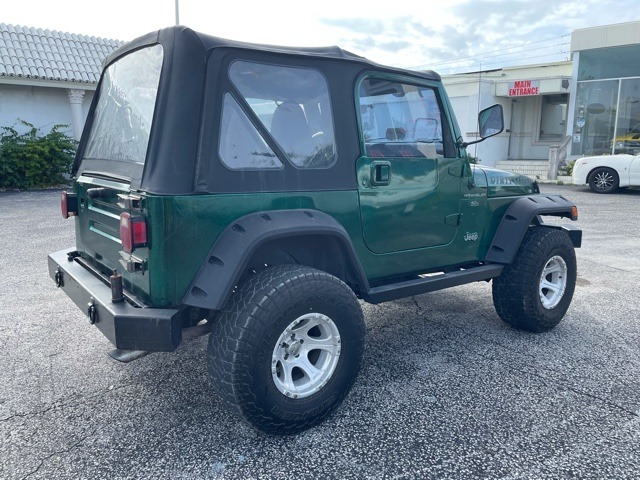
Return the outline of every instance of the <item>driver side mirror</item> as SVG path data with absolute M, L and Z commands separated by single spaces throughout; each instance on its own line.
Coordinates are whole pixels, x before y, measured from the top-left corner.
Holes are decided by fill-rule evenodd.
M 494 136 L 500 133 L 504 130 L 504 121 L 502 105 L 496 104 L 479 112 L 478 119 L 480 138 L 485 139 Z

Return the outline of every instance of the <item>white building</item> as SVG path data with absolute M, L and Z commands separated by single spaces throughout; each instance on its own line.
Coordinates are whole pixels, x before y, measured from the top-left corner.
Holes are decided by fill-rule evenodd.
M 562 146 L 568 160 L 584 155 L 619 153 L 622 147 L 616 147 L 616 139 L 621 139 L 636 127 L 640 127 L 640 21 L 575 30 L 571 41 L 572 61 L 504 68 L 488 71 L 442 76 L 465 140 L 477 139 L 477 111 L 495 103 L 503 104 L 505 115 L 505 131 L 495 138 L 469 148 L 469 153 L 479 158 L 483 164 L 523 173 L 534 177 L 547 178 L 550 146 Z M 624 153 L 640 153 L 632 150 Z
M 123 43 L 119 41 L 40 29 L 2 24 L 0 26 L 0 127 L 9 127 L 17 124 L 18 120 L 25 120 L 46 132 L 56 124 L 69 125 L 72 136 L 79 140 L 90 103 L 99 79 L 103 59 Z
M 632 132 L 637 133 L 640 129 L 640 21 L 621 24 L 575 30 L 572 35 L 571 47 L 573 54 L 573 63 L 572 88 L 575 93 L 574 100 L 570 103 L 569 116 L 571 120 L 567 133 L 571 138 L 571 157 L 618 153 L 640 154 L 640 148 L 623 145 L 622 140 Z
M 446 76 L 443 79 L 465 140 L 477 139 L 477 111 L 496 103 L 502 104 L 505 117 L 505 131 L 491 140 L 470 147 L 468 151 L 471 155 L 478 157 L 483 165 L 504 167 L 504 161 L 510 161 L 509 167 L 531 165 L 540 167 L 540 172 L 525 172 L 535 174 L 542 173 L 546 176 L 548 156 L 550 146 L 563 141 L 567 127 L 567 114 L 572 66 L 572 62 L 560 62 L 552 64 L 511 67 L 488 71 Z

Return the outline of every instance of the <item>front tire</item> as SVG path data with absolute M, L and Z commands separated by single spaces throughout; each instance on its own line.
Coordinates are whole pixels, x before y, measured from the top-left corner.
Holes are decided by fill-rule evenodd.
M 492 290 L 494 305 L 499 316 L 507 323 L 519 329 L 535 332 L 542 332 L 550 330 L 562 320 L 572 300 L 577 276 L 577 267 L 574 247 L 567 234 L 557 229 L 546 227 L 534 227 L 529 229 L 512 264 L 505 266 L 501 275 L 493 280 Z
M 364 348 L 364 320 L 359 302 L 349 287 L 338 279 L 324 272 L 298 265 L 283 265 L 269 268 L 248 279 L 235 294 L 213 327 L 209 338 L 208 365 L 214 388 L 230 409 L 256 429 L 273 434 L 294 434 L 315 425 L 328 416 L 342 401 L 352 387 L 360 367 Z
M 598 168 L 591 173 L 589 177 L 589 186 L 592 191 L 596 193 L 611 193 L 618 189 L 619 185 L 619 177 L 616 171 L 612 169 L 602 167 L 604 168 Z

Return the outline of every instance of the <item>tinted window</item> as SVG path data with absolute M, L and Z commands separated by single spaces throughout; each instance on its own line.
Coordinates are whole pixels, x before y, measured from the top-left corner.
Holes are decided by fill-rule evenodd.
M 243 61 L 236 61 L 231 65 L 229 74 L 232 82 L 244 98 L 253 112 L 270 134 L 292 164 L 301 168 L 325 168 L 334 164 L 337 156 L 332 116 L 326 79 L 319 71 L 307 68 L 298 68 Z
M 636 45 L 629 45 L 627 46 L 621 46 L 596 49 L 583 50 L 579 52 L 578 81 L 587 80 L 619 78 L 620 77 L 637 77 L 640 63 L 640 48 Z
M 98 101 L 94 113 L 93 121 L 84 155 L 84 158 L 114 160 L 144 165 L 149 140 L 163 58 L 163 50 L 161 45 L 155 45 L 128 54 L 109 66 L 104 73 L 98 95 Z
M 366 155 L 373 157 L 427 157 L 432 158 L 445 155 L 442 117 L 435 90 L 431 88 L 399 83 L 385 79 L 367 78 L 361 82 L 359 90 L 359 100 L 362 134 L 365 145 Z
M 619 80 L 605 80 L 607 81 L 578 82 L 576 96 L 573 138 L 572 139 L 572 155 L 595 155 L 610 154 L 612 150 L 612 144 L 615 136 L 614 129 L 616 114 L 616 106 L 618 102 Z

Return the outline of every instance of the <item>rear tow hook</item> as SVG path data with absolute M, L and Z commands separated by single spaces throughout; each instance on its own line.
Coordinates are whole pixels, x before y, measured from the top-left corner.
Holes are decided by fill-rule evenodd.
M 90 324 L 93 325 L 97 322 L 98 318 L 98 312 L 93 297 L 91 297 L 89 302 L 87 305 L 87 316 L 88 314 Z

